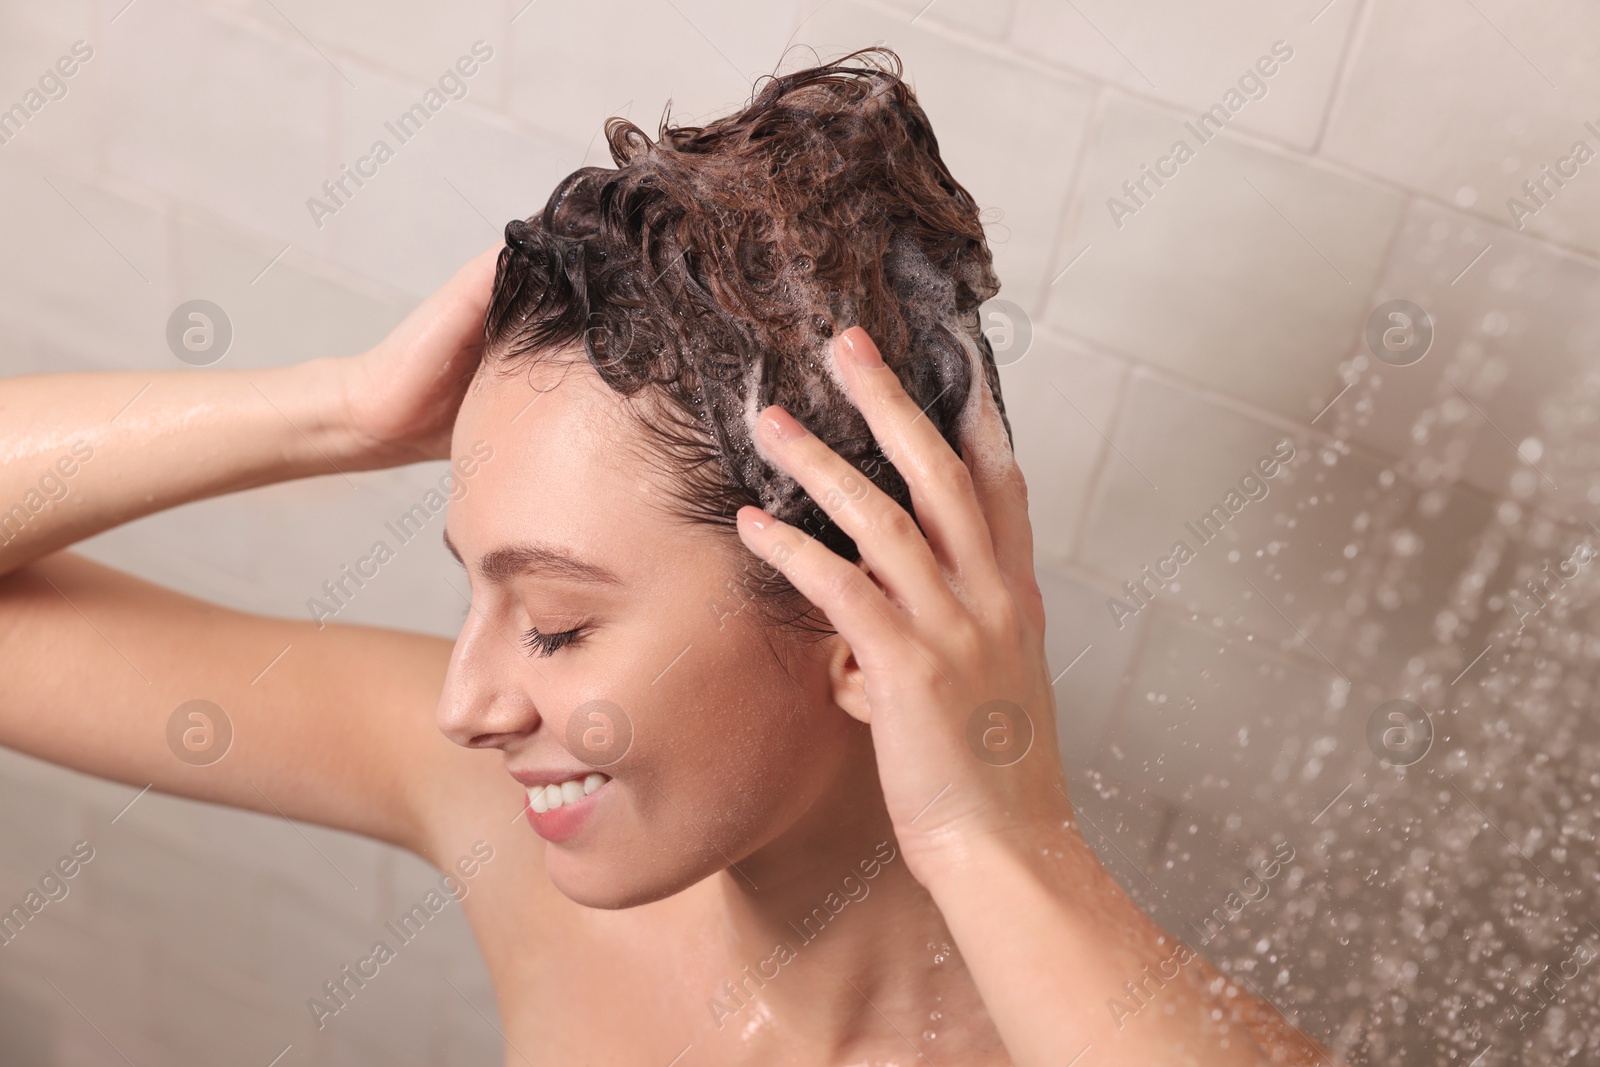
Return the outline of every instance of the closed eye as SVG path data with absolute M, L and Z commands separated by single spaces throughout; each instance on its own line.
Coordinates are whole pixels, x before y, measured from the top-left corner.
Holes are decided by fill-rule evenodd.
M 559 649 L 580 639 L 586 632 L 586 628 L 581 626 L 570 630 L 551 634 L 543 634 L 536 628 L 530 628 L 522 637 L 522 645 L 528 653 L 544 658 L 552 655 Z

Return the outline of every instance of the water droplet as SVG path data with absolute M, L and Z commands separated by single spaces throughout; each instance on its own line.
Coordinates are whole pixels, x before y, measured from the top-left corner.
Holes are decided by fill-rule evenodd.
M 1423 545 L 1422 539 L 1411 530 L 1402 528 L 1394 533 L 1391 539 L 1391 547 L 1396 556 L 1405 557 L 1412 557 L 1421 552 Z

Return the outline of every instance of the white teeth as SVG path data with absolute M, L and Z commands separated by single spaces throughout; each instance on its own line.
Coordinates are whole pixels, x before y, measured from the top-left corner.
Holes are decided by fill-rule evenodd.
M 538 814 L 556 810 L 567 804 L 571 804 L 594 792 L 610 780 L 609 776 L 594 771 L 582 778 L 544 786 L 528 787 L 527 792 L 530 807 Z

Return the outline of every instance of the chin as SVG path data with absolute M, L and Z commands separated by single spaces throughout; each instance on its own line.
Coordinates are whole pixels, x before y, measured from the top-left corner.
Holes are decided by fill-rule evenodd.
M 637 847 L 602 850 L 592 847 L 576 852 L 562 845 L 552 844 L 545 848 L 546 870 L 552 884 L 564 895 L 581 906 L 604 910 L 618 910 L 650 904 L 675 895 L 726 868 L 728 862 L 713 851 L 709 857 L 689 857 L 690 863 L 684 863 L 685 855 L 679 851 L 676 862 L 670 863 Z

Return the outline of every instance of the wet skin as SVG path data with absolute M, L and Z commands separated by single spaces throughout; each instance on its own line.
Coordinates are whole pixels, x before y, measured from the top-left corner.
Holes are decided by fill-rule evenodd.
M 1061 768 L 1024 488 L 992 403 L 973 402 L 959 459 L 854 329 L 832 355 L 849 395 L 909 485 L 920 525 L 779 409 L 765 411 L 755 440 L 770 460 L 794 475 L 863 549 L 853 565 L 754 508 L 741 509 L 736 530 L 686 526 L 665 508 L 665 487 L 618 399 L 587 366 L 476 374 L 495 249 L 470 264 L 369 353 L 275 370 L 42 376 L 0 382 L 8 420 L 0 494 L 14 499 L 80 437 L 95 451 L 74 477 L 72 506 L 50 509 L 0 548 L 0 744 L 116 781 L 351 830 L 409 849 L 448 871 L 483 843 L 494 850 L 462 902 L 497 988 L 509 1063 L 889 1064 L 910 1062 L 1064 1064 L 1094 1045 L 1103 1062 L 1245 1064 L 1319 1062 L 1320 1051 L 1198 958 L 1161 990 L 1162 1008 L 1117 1027 L 1102 1005 L 1144 966 L 1173 956 L 1175 943 L 1129 900 L 1078 835 Z M 449 456 L 479 460 L 447 519 L 472 597 L 459 640 L 249 615 L 178 595 L 60 549 L 137 516 L 254 485 Z M 565 816 L 528 818 L 526 785 L 589 773 L 587 733 L 568 726 L 595 699 L 625 714 L 632 742 L 602 769 L 612 778 Z M 836 631 L 807 639 L 773 629 L 728 586 L 753 559 L 781 570 Z M 225 759 L 204 768 L 176 760 L 165 739 L 171 710 L 200 693 L 229 711 L 237 737 Z M 985 760 L 968 742 L 974 713 L 1000 699 L 1034 726 L 1035 741 L 1019 762 Z

